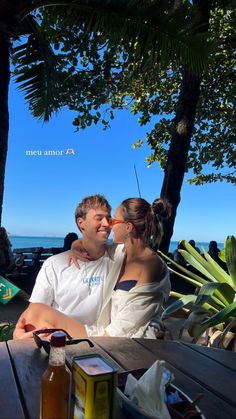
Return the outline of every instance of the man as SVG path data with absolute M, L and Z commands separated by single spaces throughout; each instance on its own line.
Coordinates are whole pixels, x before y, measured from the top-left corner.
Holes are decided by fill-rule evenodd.
M 199 248 L 199 247 L 196 246 L 196 244 L 195 240 L 191 239 L 190 241 L 189 239 L 189 243 L 200 255 L 201 252 Z
M 90 257 L 90 262 L 81 262 L 79 271 L 75 265 L 68 266 L 68 260 L 69 252 L 65 252 L 47 259 L 44 264 L 37 278 L 30 300 L 31 306 L 35 303 L 43 303 L 52 306 L 64 314 L 83 325 L 84 332 L 89 329 L 89 335 L 96 335 L 99 328 L 104 329 L 105 325 L 109 323 L 111 311 L 111 298 L 114 287 L 118 279 L 121 268 L 124 258 L 124 244 L 107 246 L 106 242 L 110 232 L 110 212 L 111 208 L 105 198 L 100 195 L 85 198 L 77 207 L 75 216 L 77 225 L 82 233 L 82 246 L 88 253 Z M 28 309 L 28 313 L 24 312 L 21 316 L 16 326 L 14 334 L 14 338 L 23 338 L 30 337 L 31 321 L 30 315 L 38 305 L 35 304 L 32 310 Z M 41 313 L 44 314 L 44 327 L 49 327 L 47 324 L 47 308 L 42 306 Z M 78 330 L 78 324 L 76 324 L 76 330 Z
M 111 208 L 107 200 L 101 195 L 95 195 L 84 198 L 77 207 L 75 213 L 75 221 L 82 235 L 82 243 L 85 250 L 89 253 L 90 261 L 86 262 L 80 261 L 80 270 L 73 264 L 68 267 L 68 261 L 69 251 L 64 252 L 49 258 L 45 261 L 37 277 L 35 285 L 30 299 L 30 303 L 42 303 L 52 306 L 61 312 L 76 320 L 89 325 L 95 322 L 100 312 L 103 300 L 105 282 L 112 267 L 114 262 L 113 256 L 117 245 L 106 245 L 107 240 L 111 230 L 110 226 L 111 212 Z M 119 270 L 121 266 L 121 262 L 119 262 Z

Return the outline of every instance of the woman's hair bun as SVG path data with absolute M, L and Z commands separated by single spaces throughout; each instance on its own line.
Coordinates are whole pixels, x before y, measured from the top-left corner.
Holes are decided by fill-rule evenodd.
M 163 198 L 159 198 L 155 200 L 151 206 L 152 209 L 155 215 L 164 218 L 169 218 L 171 214 L 171 205 L 167 199 Z

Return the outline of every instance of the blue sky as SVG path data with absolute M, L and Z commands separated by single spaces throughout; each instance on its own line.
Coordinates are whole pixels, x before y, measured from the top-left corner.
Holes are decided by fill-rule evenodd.
M 13 82 L 10 83 L 10 129 L 3 212 L 3 224 L 12 235 L 64 236 L 70 231 L 76 231 L 74 220 L 74 210 L 78 202 L 86 195 L 97 193 L 104 193 L 114 210 L 124 198 L 138 196 L 138 192 L 134 169 L 135 164 L 138 175 L 142 197 L 151 202 L 159 196 L 163 178 L 163 174 L 157 163 L 148 168 L 145 159 L 150 153 L 148 145 L 136 150 L 132 149 L 132 144 L 139 138 L 144 138 L 147 128 L 138 126 L 137 118 L 127 111 L 119 111 L 109 130 L 103 132 L 101 126 L 91 127 L 76 133 L 72 124 L 73 112 L 64 111 L 47 123 L 36 120 L 32 117 L 24 101 L 22 93 L 16 90 Z M 235 234 L 235 218 L 236 198 L 235 189 L 232 185 L 220 183 L 196 187 L 188 185 L 186 174 L 181 196 L 181 202 L 178 209 L 173 240 L 188 239 L 193 238 L 197 241 L 215 240 L 222 242 L 228 234 Z M 57 155 L 47 155 L 53 152 L 57 152 Z M 36 151 L 38 155 L 28 155 Z

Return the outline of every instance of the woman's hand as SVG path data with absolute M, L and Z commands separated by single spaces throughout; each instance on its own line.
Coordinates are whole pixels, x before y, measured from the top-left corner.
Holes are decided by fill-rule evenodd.
M 73 263 L 79 269 L 80 269 L 79 262 L 78 264 L 78 259 L 81 261 L 87 262 L 92 260 L 89 255 L 85 248 L 83 247 L 82 240 L 77 240 L 73 242 L 72 247 L 69 253 L 68 260 L 68 266 L 69 266 Z

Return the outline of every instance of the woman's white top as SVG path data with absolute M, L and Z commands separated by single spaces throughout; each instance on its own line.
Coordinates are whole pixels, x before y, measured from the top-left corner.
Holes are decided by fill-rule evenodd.
M 102 336 L 107 332 L 109 336 L 126 337 L 134 337 L 139 338 L 143 337 L 152 338 L 156 338 L 154 330 L 149 324 L 151 320 L 156 319 L 154 320 L 159 320 L 163 302 L 168 299 L 171 288 L 168 269 L 165 266 L 165 274 L 163 278 L 160 282 L 154 282 L 135 286 L 128 291 L 120 290 L 122 289 L 113 290 L 109 304 L 106 308 L 102 310 L 97 322 L 91 326 L 86 326 L 86 330 L 89 336 Z

